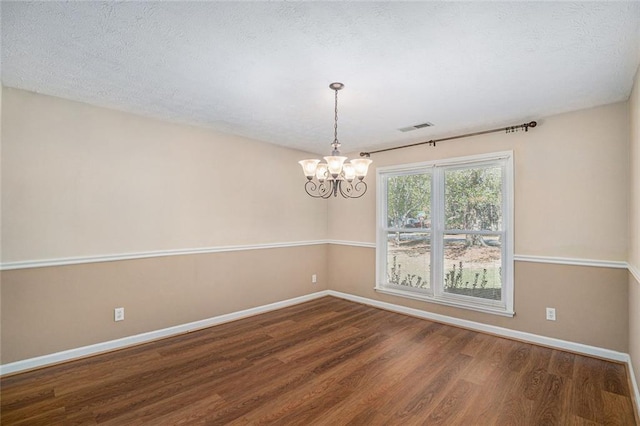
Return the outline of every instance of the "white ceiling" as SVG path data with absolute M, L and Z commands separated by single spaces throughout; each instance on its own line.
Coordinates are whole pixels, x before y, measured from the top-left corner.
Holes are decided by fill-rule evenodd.
M 4 85 L 174 121 L 190 123 L 311 152 L 327 154 L 333 137 L 333 93 L 327 86 L 335 80 L 346 84 L 339 96 L 339 137 L 345 153 L 425 140 L 453 133 L 519 123 L 554 114 L 628 99 L 640 60 L 640 2 L 378 2 L 2 2 L 2 81 Z M 428 121 L 436 126 L 402 134 L 398 129 Z

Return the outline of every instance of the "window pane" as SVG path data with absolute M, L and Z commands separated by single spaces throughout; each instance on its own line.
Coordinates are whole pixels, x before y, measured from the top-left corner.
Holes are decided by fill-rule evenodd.
M 415 174 L 413 175 L 390 176 L 387 181 L 387 226 L 399 228 L 430 228 L 431 174 Z
M 502 229 L 502 168 L 497 166 L 479 167 L 445 171 L 445 229 L 468 230 L 485 230 L 498 231 Z
M 430 288 L 430 253 L 431 249 L 430 240 L 430 233 L 390 232 L 387 236 L 387 279 L 389 283 L 409 287 L 426 289 Z
M 450 234 L 444 236 L 444 291 L 448 293 L 494 300 L 501 300 L 502 283 L 501 278 L 501 243 L 500 236 L 493 235 L 460 234 L 454 235 Z

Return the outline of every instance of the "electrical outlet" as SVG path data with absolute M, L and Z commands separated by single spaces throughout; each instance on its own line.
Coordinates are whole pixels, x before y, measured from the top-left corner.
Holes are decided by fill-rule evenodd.
M 124 319 L 124 308 L 122 307 L 118 308 L 115 308 L 114 311 L 114 321 L 123 321 Z
M 315 283 L 313 284 L 317 283 L 317 276 L 318 275 L 314 274 L 312 276 L 312 283 Z
M 547 307 L 546 310 L 546 320 L 555 321 L 556 321 L 556 309 Z

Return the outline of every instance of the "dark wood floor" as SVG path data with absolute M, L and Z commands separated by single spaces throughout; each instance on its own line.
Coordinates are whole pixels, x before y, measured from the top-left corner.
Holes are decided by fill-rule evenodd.
M 618 364 L 469 331 L 328 297 L 307 303 L 153 343 L 1 379 L 1 424 L 6 425 L 102 424 L 111 425 L 236 424 L 327 425 L 425 424 L 469 425 L 636 424 L 624 365 Z

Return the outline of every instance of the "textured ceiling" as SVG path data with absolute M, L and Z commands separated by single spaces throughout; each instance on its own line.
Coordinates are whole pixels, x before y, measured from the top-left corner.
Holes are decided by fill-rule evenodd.
M 640 2 L 406 2 L 55 2 L 2 2 L 2 81 L 4 85 L 174 121 L 190 123 L 277 144 L 319 153 L 327 153 L 333 136 L 333 93 L 327 85 L 335 80 L 346 84 L 339 98 L 339 137 L 345 152 L 426 140 L 451 133 L 522 122 L 562 112 L 627 100 L 640 59 Z M 435 126 L 404 133 L 398 129 L 428 121 Z

